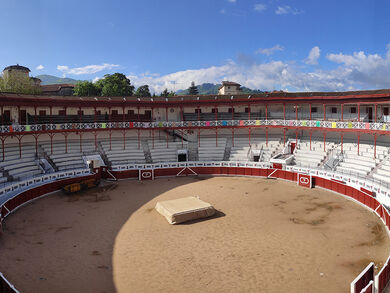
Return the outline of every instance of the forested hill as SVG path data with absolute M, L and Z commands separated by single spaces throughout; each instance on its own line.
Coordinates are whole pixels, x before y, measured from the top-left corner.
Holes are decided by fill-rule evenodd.
M 41 83 L 42 85 L 61 84 L 75 84 L 81 80 L 77 80 L 70 78 L 61 78 L 56 76 L 48 75 L 38 75 L 37 78 L 41 79 L 42 82 Z
M 199 94 L 202 95 L 209 95 L 218 94 L 218 90 L 221 85 L 222 84 L 204 83 L 202 84 L 197 86 Z M 247 94 L 259 93 L 263 93 L 263 91 L 259 90 L 253 90 L 245 87 L 241 87 L 242 91 L 244 94 L 249 93 Z M 178 95 L 186 95 L 188 94 L 188 90 L 179 90 L 175 93 Z

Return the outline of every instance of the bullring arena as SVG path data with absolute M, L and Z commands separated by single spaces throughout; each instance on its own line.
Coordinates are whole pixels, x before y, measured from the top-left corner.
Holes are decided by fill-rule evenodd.
M 390 218 L 387 208 L 390 204 L 390 178 L 389 118 L 390 90 L 336 93 L 281 93 L 246 96 L 214 96 L 159 98 L 103 98 L 49 97 L 1 95 L 1 169 L 0 208 L 3 231 L 0 242 L 1 289 L 6 292 L 214 292 L 384 292 L 389 279 L 389 237 Z M 198 196 L 215 207 L 218 213 L 214 217 L 171 226 L 153 208 L 158 201 L 187 197 Z M 67 185 L 90 179 L 101 180 L 100 187 L 67 196 L 58 190 Z

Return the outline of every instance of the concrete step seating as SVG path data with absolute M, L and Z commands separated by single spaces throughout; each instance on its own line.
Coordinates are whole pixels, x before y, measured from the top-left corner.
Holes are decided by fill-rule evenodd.
M 6 145 L 4 149 L 4 157 L 5 161 L 20 159 L 20 154 L 22 158 L 34 158 L 35 156 L 35 144 L 33 145 L 26 144 L 22 144 L 21 152 L 20 152 L 18 143 L 17 145 L 14 144 L 10 145 Z M 3 151 L 0 147 L 0 161 L 2 161 L 3 157 Z
M 86 166 L 85 162 L 84 162 L 82 154 L 79 152 L 71 152 L 69 153 L 57 153 L 49 154 L 49 156 L 54 163 L 58 168 L 61 171 L 73 169 L 78 168 L 85 168 Z
M 342 161 L 344 162 L 340 162 L 339 166 L 343 167 L 344 168 L 348 168 L 354 171 L 358 169 L 367 172 L 364 174 L 368 174 L 373 168 L 373 167 L 366 165 L 358 164 L 358 162 L 354 161 Z
M 234 137 L 234 141 L 232 139 L 232 144 L 234 142 L 234 146 L 232 145 L 229 159 L 231 161 L 248 161 L 248 153 L 250 148 L 249 143 L 249 138 L 247 137 Z
M 111 140 L 111 151 L 110 148 L 110 141 L 101 141 L 101 145 L 108 159 L 112 165 L 131 164 L 133 163 L 140 164 L 146 163 L 145 157 L 143 149 L 141 142 L 138 149 L 138 140 L 133 139 L 129 139 L 125 140 L 125 145 L 122 138 L 117 140 Z
M 21 158 L 23 159 L 18 159 L 6 162 L 8 164 L 0 166 L 4 168 L 4 170 L 8 171 L 8 174 L 14 178 L 14 179 L 25 178 L 29 177 L 30 175 L 33 176 L 37 174 L 42 174 L 41 170 L 35 162 L 34 159 L 26 159 Z
M 87 166 L 84 162 L 82 163 L 70 163 L 66 165 L 60 166 L 58 166 L 59 171 L 63 171 L 77 169 L 82 169 L 87 168 Z
M 352 174 L 357 174 L 365 176 L 367 176 L 368 172 L 368 171 L 356 168 L 357 167 L 351 169 L 350 167 L 344 167 L 340 165 L 336 167 L 336 171 L 341 173 Z
M 80 153 L 80 142 L 78 141 L 68 141 L 66 145 L 64 141 L 62 142 L 54 141 L 53 145 L 51 150 L 51 146 L 50 142 L 45 142 L 40 144 L 47 154 L 51 154 L 51 151 L 53 148 L 53 154 L 70 153 Z M 94 142 L 88 141 L 82 141 L 81 148 L 82 152 L 94 152 L 95 150 L 95 146 Z
M 379 168 L 378 170 L 377 168 L 377 174 L 385 176 L 387 176 L 389 179 L 390 182 L 390 171 L 388 170 Z
M 352 159 L 348 158 L 344 158 L 344 160 L 340 163 L 346 163 L 356 167 L 362 167 L 360 166 L 368 167 L 372 169 L 376 166 L 376 165 L 375 161 L 368 161 Z
M 176 162 L 177 160 L 177 150 L 180 149 L 187 149 L 188 143 L 186 142 L 174 142 L 168 142 L 168 147 L 166 141 L 154 141 L 154 147 L 152 141 L 148 141 L 150 153 L 151 153 L 153 163 L 162 162 Z
M 310 150 L 310 141 L 304 141 L 300 141 L 297 147 L 294 151 L 294 158 L 295 164 L 299 166 L 314 167 L 318 167 L 325 158 L 327 153 L 324 149 L 324 142 L 312 141 Z M 325 149 L 328 150 L 332 149 L 335 145 L 331 142 L 325 142 Z
M 371 175 L 374 176 L 372 177 L 378 180 L 383 181 L 387 183 L 390 183 L 390 175 L 386 175 L 375 173 Z
M 0 162 L 0 167 L 4 168 L 8 166 L 13 166 L 15 164 L 27 162 L 34 162 L 34 157 L 32 158 L 21 158 L 17 157 L 17 158 L 11 160 L 7 160 L 2 162 Z
M 26 174 L 32 173 L 36 174 L 40 174 L 42 173 L 41 170 L 38 169 L 37 166 L 27 166 L 27 167 L 16 169 L 9 172 L 9 175 L 13 176 L 14 178 L 18 178 L 22 177 L 25 178 L 29 176 Z
M 68 154 L 61 154 L 51 155 L 50 157 L 53 161 L 53 162 L 57 164 L 57 163 L 69 161 L 76 160 L 82 160 L 82 155 L 80 154 L 70 153 Z
M 374 160 L 373 156 L 364 154 L 362 155 L 358 155 L 355 153 L 346 153 L 344 156 L 349 159 L 351 159 L 359 161 L 363 161 L 374 162 L 378 163 L 380 160 L 381 159 L 376 159 Z
M 218 141 L 218 146 L 216 146 L 216 142 L 215 138 L 207 138 L 205 137 L 200 139 L 200 145 L 198 148 L 198 153 L 199 161 L 204 161 L 223 160 L 225 148 L 226 146 L 226 138 L 219 138 Z
M 17 180 L 22 180 L 36 176 L 42 174 L 40 170 L 33 170 L 31 171 L 24 171 L 20 173 L 15 174 L 14 173 L 13 178 Z

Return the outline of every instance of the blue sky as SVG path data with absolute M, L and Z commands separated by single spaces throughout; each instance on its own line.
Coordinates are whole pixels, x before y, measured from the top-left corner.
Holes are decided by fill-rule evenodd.
M 256 1 L 238 0 L 151 0 L 135 1 L 11 0 L 0 0 L 0 22 L 2 29 L 0 52 L 0 67 L 18 63 L 32 69 L 32 75 L 49 74 L 74 78 L 95 80 L 107 73 L 121 72 L 127 75 L 135 85 L 149 84 L 157 93 L 167 87 L 175 90 L 188 87 L 191 81 L 216 83 L 226 78 L 246 86 L 265 90 L 282 89 L 291 91 L 340 90 L 390 88 L 390 56 L 388 52 L 390 20 L 387 14 L 390 9 L 390 1 L 370 0 L 347 1 L 279 0 Z

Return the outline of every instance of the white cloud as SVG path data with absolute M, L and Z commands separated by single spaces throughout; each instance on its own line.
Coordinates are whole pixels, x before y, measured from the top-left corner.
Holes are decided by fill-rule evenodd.
M 102 77 L 95 77 L 92 81 L 92 83 L 96 83 L 98 80 L 102 79 Z
M 306 64 L 314 65 L 318 64 L 318 59 L 320 56 L 320 48 L 318 46 L 314 46 L 316 47 L 313 47 L 309 53 L 309 54 L 306 60 L 305 61 Z
M 220 66 L 211 66 L 206 68 L 186 70 L 180 71 L 165 75 L 147 73 L 141 74 L 132 74 L 128 75 L 132 83 L 139 86 L 147 83 L 154 92 L 159 93 L 165 89 L 172 90 L 187 89 L 193 80 L 197 84 L 208 82 L 211 83 L 219 83 L 223 80 L 229 80 L 237 82 L 249 88 L 266 90 L 283 89 L 291 91 L 340 91 L 360 89 L 367 89 L 390 88 L 390 45 L 387 52 L 384 56 L 376 54 L 366 54 L 363 52 L 357 52 L 350 55 L 341 53 L 326 55 L 329 60 L 340 65 L 337 67 L 329 70 L 317 69 L 307 72 L 307 67 L 303 71 L 301 67 L 294 62 L 272 61 L 265 63 L 238 63 L 233 61 L 229 61 L 225 64 Z
M 107 63 L 100 65 L 88 65 L 83 67 L 71 68 L 67 67 L 69 66 L 59 65 L 58 64 L 57 69 L 65 74 L 78 75 L 88 74 L 92 74 L 105 70 L 107 70 L 119 67 L 119 65 L 111 64 L 105 64 Z
M 261 48 L 259 49 L 254 53 L 258 54 L 268 55 L 267 56 L 274 54 L 277 51 L 283 51 L 284 49 L 283 47 L 277 44 L 277 45 L 274 46 L 270 48 Z
M 231 3 L 236 3 L 238 1 L 236 0 L 226 0 Z
M 42 65 L 38 65 L 36 68 L 36 70 L 43 70 L 44 68 L 44 66 Z
M 275 9 L 275 14 L 279 15 L 290 14 L 296 15 L 302 13 L 302 11 L 295 8 L 291 7 L 287 5 L 283 6 L 278 6 L 276 10 Z
M 266 10 L 266 5 L 264 4 L 258 3 L 254 5 L 254 10 L 260 12 Z
M 226 12 L 226 10 L 225 9 L 221 9 L 220 12 L 221 14 L 225 14 Z

